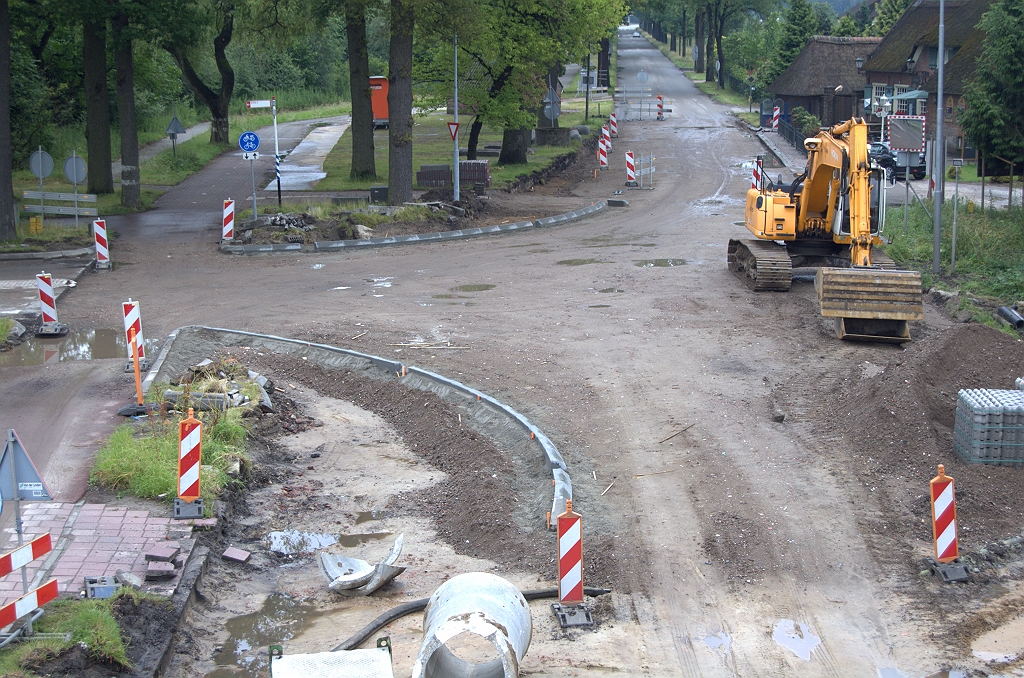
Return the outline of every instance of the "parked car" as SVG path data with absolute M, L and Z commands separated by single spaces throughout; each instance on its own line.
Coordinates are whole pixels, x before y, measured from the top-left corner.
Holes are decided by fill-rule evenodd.
M 898 178 L 903 178 L 905 173 L 904 168 L 897 166 L 897 154 L 891 150 L 886 142 L 871 142 L 869 145 L 869 158 Z M 926 174 L 925 155 L 920 153 L 918 159 L 918 163 L 910 168 L 911 176 L 915 179 L 923 179 Z
M 641 37 L 641 35 L 638 31 L 634 31 L 632 35 L 632 37 Z

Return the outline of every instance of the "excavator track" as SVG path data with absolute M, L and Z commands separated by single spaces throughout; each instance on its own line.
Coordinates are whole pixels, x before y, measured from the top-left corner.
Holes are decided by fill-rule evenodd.
M 753 291 L 788 291 L 792 283 L 792 263 L 786 248 L 772 242 L 746 239 L 742 240 L 731 239 L 728 244 L 728 268 L 742 279 Z

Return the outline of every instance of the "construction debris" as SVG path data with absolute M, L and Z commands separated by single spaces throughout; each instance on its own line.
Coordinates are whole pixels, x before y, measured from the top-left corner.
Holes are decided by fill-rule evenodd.
M 380 588 L 402 573 L 407 568 L 394 566 L 402 551 L 404 535 L 399 535 L 386 559 L 374 567 L 362 560 L 324 551 L 317 553 L 317 562 L 328 583 L 328 588 L 335 593 L 348 596 L 366 596 Z

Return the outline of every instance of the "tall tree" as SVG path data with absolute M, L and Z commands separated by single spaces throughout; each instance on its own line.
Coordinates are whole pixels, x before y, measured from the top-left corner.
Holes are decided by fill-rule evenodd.
M 832 35 L 833 28 L 837 20 L 836 11 L 828 2 L 816 2 L 813 6 L 817 25 L 815 31 L 815 35 Z
M 412 200 L 412 187 L 413 173 L 412 154 L 413 150 L 412 77 L 413 38 L 415 18 L 412 0 L 391 0 L 391 40 L 390 44 L 388 105 L 389 113 L 389 157 L 388 202 L 393 205 L 399 205 Z
M 114 192 L 111 159 L 109 97 L 107 82 L 106 17 L 96 11 L 91 15 L 87 15 L 83 24 L 83 69 L 86 104 L 86 135 L 88 158 L 87 186 L 90 193 L 107 194 Z M 95 10 L 100 10 L 98 2 Z
M 344 8 L 348 48 L 352 113 L 351 133 L 352 137 L 352 150 L 350 178 L 355 179 L 376 178 L 373 130 L 373 120 L 367 43 L 366 38 L 366 4 L 364 0 L 346 0 Z
M 879 36 L 884 36 L 902 15 L 909 5 L 909 0 L 880 0 L 876 6 L 877 13 L 872 28 L 872 34 Z
M 843 15 L 836 23 L 832 30 L 832 35 L 840 37 L 852 37 L 860 35 L 861 31 L 857 27 L 855 21 L 848 15 Z
M 977 58 L 974 77 L 968 84 L 965 95 L 967 107 L 959 116 L 958 120 L 966 135 L 984 157 L 998 156 L 1008 160 L 1024 160 L 1024 79 L 1019 68 L 1012 68 L 1007 65 L 1024 63 L 1024 4 L 1019 0 L 995 0 L 983 16 L 979 26 L 985 33 L 981 53 Z
M 13 156 L 10 122 L 11 84 L 11 41 L 10 20 L 8 0 L 0 0 L 0 242 L 13 241 L 16 237 L 17 216 L 12 184 Z
M 119 3 L 112 18 L 116 92 L 121 146 L 121 205 L 138 210 L 141 206 L 140 165 L 135 100 L 134 67 L 132 45 L 132 33 L 129 29 L 129 16 L 123 4 Z

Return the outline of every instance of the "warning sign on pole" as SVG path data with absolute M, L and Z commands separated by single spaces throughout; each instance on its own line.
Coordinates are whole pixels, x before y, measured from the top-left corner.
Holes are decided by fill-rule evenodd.
M 459 127 L 459 122 L 448 122 L 447 124 L 452 140 L 454 141 L 456 137 Z

